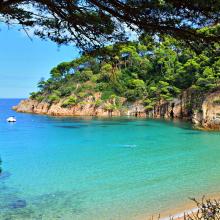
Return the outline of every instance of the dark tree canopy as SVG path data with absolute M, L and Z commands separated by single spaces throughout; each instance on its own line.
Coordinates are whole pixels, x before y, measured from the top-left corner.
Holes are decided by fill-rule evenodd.
M 219 23 L 220 13 L 220 0 L 138 0 L 0 0 L 0 21 L 9 24 L 19 24 L 25 29 L 30 27 L 34 29 L 34 33 L 42 38 L 48 38 L 60 44 L 70 43 L 73 42 L 78 46 L 84 49 L 89 49 L 98 47 L 110 42 L 123 41 L 128 37 L 126 29 L 128 28 L 140 35 L 144 33 L 153 34 L 167 34 L 186 41 L 196 41 L 209 43 L 219 41 L 220 39 Z

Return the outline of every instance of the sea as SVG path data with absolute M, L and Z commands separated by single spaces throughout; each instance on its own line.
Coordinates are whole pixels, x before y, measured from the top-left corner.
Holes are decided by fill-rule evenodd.
M 17 113 L 12 110 L 12 106 L 17 105 L 21 99 L 0 99 L 0 155 L 2 172 L 0 176 L 0 220 L 121 220 L 142 220 L 154 216 L 169 214 L 176 214 L 175 211 L 191 202 L 190 198 L 196 198 L 201 199 L 203 195 L 207 196 L 216 195 L 220 192 L 220 132 L 203 131 L 194 129 L 191 123 L 174 120 L 162 120 L 128 117 L 113 117 L 109 118 L 87 117 L 54 117 L 43 115 Z M 11 115 L 17 118 L 17 123 L 9 123 L 5 120 Z

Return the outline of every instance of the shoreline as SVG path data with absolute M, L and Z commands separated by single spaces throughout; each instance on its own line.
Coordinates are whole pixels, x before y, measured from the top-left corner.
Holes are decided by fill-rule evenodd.
M 203 106 L 204 114 L 195 110 L 193 115 L 189 115 L 187 109 L 183 110 L 178 103 L 171 109 L 167 102 L 166 108 L 162 105 L 157 107 L 153 112 L 147 112 L 143 104 L 137 102 L 131 103 L 127 103 L 124 107 L 120 109 L 110 110 L 106 109 L 105 106 L 101 106 L 97 107 L 93 104 L 88 102 L 88 103 L 83 105 L 79 104 L 67 107 L 62 107 L 62 100 L 57 103 L 50 104 L 46 102 L 40 102 L 36 100 L 30 99 L 25 99 L 20 101 L 17 105 L 11 108 L 16 112 L 33 114 L 50 116 L 59 117 L 87 117 L 85 116 L 94 117 L 98 117 L 102 118 L 111 117 L 120 117 L 129 116 L 138 118 L 161 119 L 176 120 L 183 121 L 187 121 L 191 122 L 194 128 L 198 130 L 211 131 L 220 131 L 220 117 L 216 116 L 216 112 L 220 111 L 220 107 L 209 104 Z M 220 95 L 220 90 L 217 94 L 213 93 L 212 95 L 214 96 Z M 175 113 L 171 118 L 170 111 L 172 111 Z M 211 110 L 206 114 L 207 109 Z M 211 102 L 213 98 L 209 100 Z
M 179 220 L 183 220 L 184 218 L 185 213 L 186 215 L 189 214 L 190 215 L 198 211 L 200 209 L 196 208 L 191 208 L 193 209 L 186 210 L 183 212 L 178 213 L 174 215 L 172 215 L 168 217 L 161 218 L 160 220 L 170 220 L 171 218 L 174 219 Z
M 169 207 L 165 208 L 165 207 L 160 211 L 155 211 L 152 213 L 151 214 L 147 213 L 143 213 L 139 215 L 137 214 L 135 219 L 138 220 L 184 220 L 184 213 L 187 214 L 192 214 L 199 210 L 196 204 L 196 203 L 188 198 L 185 202 L 171 205 L 170 203 Z M 191 197 L 194 198 L 199 202 L 201 202 L 201 201 L 204 196 L 204 201 L 207 200 L 215 200 L 220 201 L 220 192 L 211 192 L 201 196 L 201 195 Z
M 180 207 L 177 207 L 168 211 L 164 212 L 159 215 L 161 216 L 160 220 L 170 220 L 171 218 L 175 220 L 183 220 L 184 218 L 184 214 L 190 214 L 195 213 L 199 209 L 196 205 L 194 201 L 189 200 L 189 202 L 184 205 Z M 220 200 L 220 192 L 216 193 L 211 193 L 204 196 L 204 199 L 216 200 Z M 198 198 L 195 199 L 200 202 L 202 198 L 202 197 Z M 145 220 L 148 219 L 150 218 L 145 218 Z
M 175 213 L 174 211 L 175 214 L 169 214 L 164 217 L 162 214 L 163 217 L 160 218 L 160 220 L 170 220 L 171 218 L 177 220 L 183 220 L 184 218 L 184 214 L 189 214 L 189 215 L 196 212 L 196 210 L 197 212 L 199 208 L 194 205 L 193 207 L 192 205 L 190 209 L 187 205 L 184 209 L 180 209 L 184 211 L 180 211 L 179 208 L 177 212 L 177 209 Z
M 24 111 L 17 111 L 16 109 L 12 108 L 12 110 L 18 113 L 26 114 L 30 114 L 35 115 L 44 116 L 56 118 L 98 118 L 102 119 L 117 118 L 124 118 L 141 119 L 160 120 L 178 122 L 183 122 L 191 124 L 191 125 L 193 129 L 208 132 L 212 132 L 214 131 L 219 132 L 220 130 L 218 129 L 212 129 L 208 127 L 204 127 L 196 125 L 190 119 L 186 118 L 173 118 L 159 117 L 161 118 L 155 117 L 142 116 L 126 115 L 127 114 L 121 115 L 111 115 L 113 116 L 105 115 L 80 115 L 74 114 L 60 115 L 56 115 L 45 113 L 40 113 Z

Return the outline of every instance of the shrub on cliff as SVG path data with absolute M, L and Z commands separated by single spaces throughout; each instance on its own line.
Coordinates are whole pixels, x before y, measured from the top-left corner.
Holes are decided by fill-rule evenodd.
M 215 99 L 213 102 L 213 104 L 218 105 L 220 105 L 220 97 L 219 99 Z
M 38 94 L 35 98 L 38 102 L 42 102 L 44 100 L 45 96 L 39 94 L 39 96 Z
M 105 101 L 109 99 L 110 99 L 111 96 L 114 95 L 113 91 L 109 90 L 106 90 L 105 92 L 104 90 L 101 96 L 101 100 Z
M 45 96 L 40 93 L 42 92 L 32 92 L 30 95 L 30 99 L 37 100 L 39 102 L 43 101 L 45 97 Z
M 71 93 L 75 90 L 75 86 L 73 85 L 69 86 L 66 87 L 66 86 L 60 88 L 59 90 L 61 94 L 62 97 L 65 97 L 71 95 Z
M 93 73 L 90 69 L 86 69 L 82 71 L 77 71 L 75 74 L 75 79 L 80 82 L 85 82 L 91 79 L 93 75 Z
M 117 106 L 114 104 L 110 103 L 106 103 L 104 107 L 105 110 L 111 112 L 117 109 Z
M 62 104 L 62 107 L 69 107 L 74 105 L 77 104 L 77 97 L 75 96 L 70 96 L 69 98 L 65 100 Z
M 60 97 L 56 94 L 52 94 L 48 96 L 47 100 L 50 104 L 57 103 L 60 101 Z
M 103 103 L 103 101 L 99 99 L 97 99 L 97 101 L 96 99 L 94 103 L 93 103 L 95 108 L 96 108 L 100 107 Z
M 38 93 L 39 92 L 31 92 L 30 95 L 30 99 L 35 99 L 37 97 Z

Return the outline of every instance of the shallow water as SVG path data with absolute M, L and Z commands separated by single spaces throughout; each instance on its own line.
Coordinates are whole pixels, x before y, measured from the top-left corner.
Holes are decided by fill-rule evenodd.
M 0 219 L 46 219 L 78 220 L 119 219 L 138 219 L 142 216 L 161 213 L 187 203 L 189 197 L 200 197 L 205 194 L 220 192 L 220 132 L 208 132 L 193 130 L 189 123 L 160 120 L 152 120 L 129 118 L 122 118 L 102 119 L 86 117 L 82 118 L 60 118 L 18 113 L 14 113 L 9 109 L 20 100 L 0 100 L 0 153 L 3 163 L 3 175 L 0 179 Z M 7 123 L 5 119 L 14 114 L 18 123 L 12 124 Z

